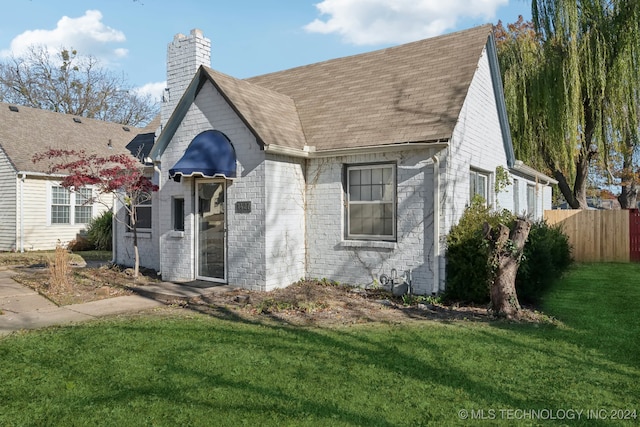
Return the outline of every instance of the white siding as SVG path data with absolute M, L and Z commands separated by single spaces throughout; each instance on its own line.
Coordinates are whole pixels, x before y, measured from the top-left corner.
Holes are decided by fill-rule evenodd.
M 3 150 L 0 149 L 0 251 L 10 251 L 16 249 L 16 228 L 17 224 L 16 220 L 17 186 L 16 172 L 6 156 Z
M 24 250 L 47 250 L 54 249 L 57 244 L 66 245 L 77 237 L 79 233 L 86 231 L 86 224 L 50 224 L 50 189 L 52 185 L 58 185 L 58 182 L 51 179 L 28 176 L 23 183 L 24 213 L 18 214 L 17 233 L 18 246 L 22 240 L 19 234 L 21 228 L 20 218 L 24 219 Z M 97 216 L 109 207 L 95 202 L 93 210 L 93 217 Z M 108 195 L 103 198 L 109 206 L 111 199 Z M 20 194 L 18 194 L 17 202 L 18 212 L 20 208 Z

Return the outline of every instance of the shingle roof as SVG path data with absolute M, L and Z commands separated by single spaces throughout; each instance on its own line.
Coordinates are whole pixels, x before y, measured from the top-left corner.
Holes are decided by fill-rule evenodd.
M 234 78 L 206 67 L 202 67 L 204 71 L 233 106 L 241 115 L 263 142 L 270 143 L 291 148 L 303 148 L 305 140 L 297 110 L 293 98 L 258 85 Z
M 18 112 L 11 111 L 10 104 L 0 103 L 0 146 L 7 156 L 17 171 L 46 173 L 48 165 L 44 162 L 32 163 L 32 157 L 37 153 L 42 152 L 50 148 L 67 149 L 83 149 L 89 153 L 94 153 L 103 156 L 119 153 L 128 153 L 126 147 L 139 133 L 145 133 L 144 129 L 59 113 L 21 106 L 17 106 Z M 108 148 L 110 140 L 112 148 Z
M 481 55 L 492 29 L 490 24 L 471 29 L 359 55 L 336 59 L 247 79 L 243 82 L 229 77 L 212 74 L 214 80 L 221 81 L 227 95 L 266 143 L 279 145 L 286 141 L 288 145 L 302 148 L 299 141 L 300 135 L 289 98 L 293 100 L 304 134 L 306 144 L 319 150 L 410 142 L 425 142 L 450 139 Z M 276 93 L 262 91 L 256 87 L 267 89 Z

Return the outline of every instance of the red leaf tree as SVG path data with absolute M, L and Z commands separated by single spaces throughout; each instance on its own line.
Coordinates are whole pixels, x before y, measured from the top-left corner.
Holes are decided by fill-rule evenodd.
M 115 219 L 123 223 L 133 234 L 134 256 L 135 254 L 134 277 L 138 278 L 140 262 L 137 234 L 137 212 L 136 205 L 148 202 L 158 187 L 144 174 L 144 166 L 136 157 L 126 154 L 115 154 L 107 156 L 99 156 L 95 154 L 89 154 L 82 150 L 51 149 L 33 156 L 33 163 L 45 161 L 49 162 L 48 173 L 64 175 L 61 181 L 62 186 L 71 190 L 89 186 L 94 187 L 96 196 L 88 202 L 93 203 L 97 202 L 111 208 L 100 195 L 111 194 L 123 206 L 129 216 L 129 221 L 120 219 L 115 215 Z

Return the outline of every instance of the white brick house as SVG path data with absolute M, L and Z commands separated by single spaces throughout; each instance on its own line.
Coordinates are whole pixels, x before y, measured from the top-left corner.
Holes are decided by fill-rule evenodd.
M 163 110 L 162 126 L 151 153 L 160 189 L 153 201 L 153 223 L 141 245 L 142 265 L 159 270 L 166 281 L 210 280 L 262 291 L 284 286 L 303 278 L 325 278 L 355 285 L 371 285 L 396 270 L 399 275 L 410 272 L 412 292 L 425 295 L 444 289 L 444 243 L 447 232 L 459 219 L 474 194 L 481 194 L 490 204 L 541 218 L 543 210 L 551 208 L 551 179 L 514 159 L 491 26 L 486 26 L 369 53 L 314 64 L 240 81 L 209 68 L 211 43 L 196 29 L 189 36 L 177 35 L 168 47 L 167 98 Z M 120 229 L 115 257 L 118 263 L 132 264 L 127 235 Z M 498 168 L 509 172 L 512 184 L 498 194 L 493 190 Z

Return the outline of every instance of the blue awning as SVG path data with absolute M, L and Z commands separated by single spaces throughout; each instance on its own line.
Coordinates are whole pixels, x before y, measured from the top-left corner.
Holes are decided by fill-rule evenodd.
M 189 145 L 181 159 L 169 171 L 169 177 L 179 182 L 182 176 L 188 177 L 195 176 L 199 176 L 209 178 L 217 177 L 232 178 L 236 178 L 236 159 L 235 150 L 231 142 L 225 134 L 216 130 L 207 130 L 197 135 Z

